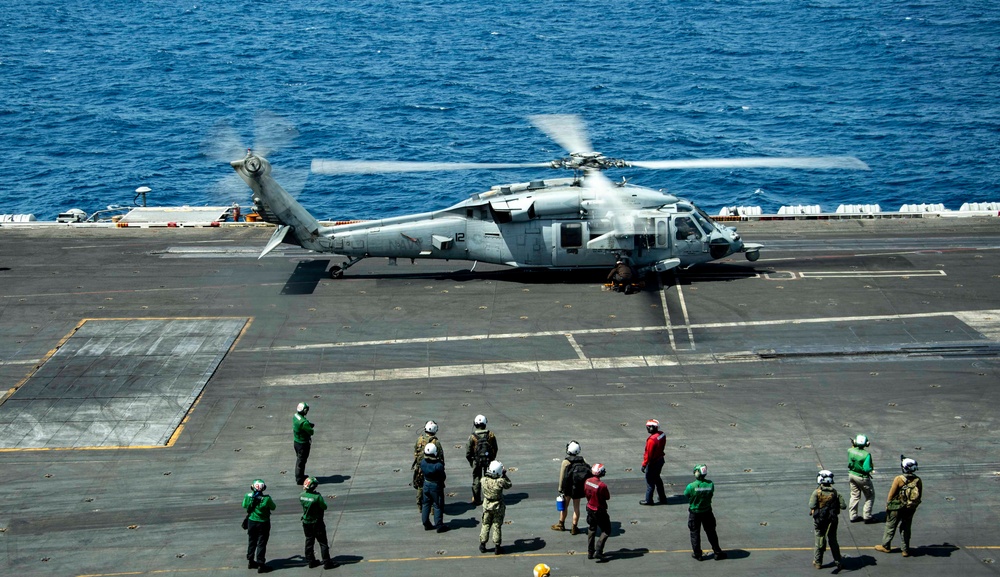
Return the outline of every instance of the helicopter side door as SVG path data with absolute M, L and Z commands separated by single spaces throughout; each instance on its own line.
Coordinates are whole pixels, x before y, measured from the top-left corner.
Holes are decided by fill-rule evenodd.
M 705 233 L 700 229 L 694 219 L 689 216 L 675 214 L 672 218 L 672 238 L 675 248 L 675 255 L 682 258 L 686 257 L 701 260 L 708 249 Z
M 586 247 L 586 243 L 589 238 L 589 224 L 585 221 L 577 221 L 573 222 L 557 222 L 552 224 L 552 266 L 583 266 L 590 265 L 590 251 Z

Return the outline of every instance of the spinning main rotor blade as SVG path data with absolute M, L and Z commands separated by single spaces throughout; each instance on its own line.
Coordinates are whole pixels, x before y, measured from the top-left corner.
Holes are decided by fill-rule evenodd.
M 582 120 L 578 115 L 535 115 L 529 117 L 529 121 L 536 127 L 562 146 L 569 154 L 593 152 L 593 148 L 591 144 Z
M 319 174 L 367 174 L 401 172 L 454 171 L 465 170 L 488 169 L 552 168 L 551 162 L 533 163 L 469 163 L 435 162 L 381 161 L 343 161 L 314 159 L 311 165 L 312 172 Z
M 829 156 L 825 157 L 764 157 L 674 160 L 652 161 L 627 161 L 632 166 L 642 168 L 663 170 L 680 169 L 775 168 L 810 169 L 844 169 L 871 170 L 868 165 L 855 157 L 845 156 Z

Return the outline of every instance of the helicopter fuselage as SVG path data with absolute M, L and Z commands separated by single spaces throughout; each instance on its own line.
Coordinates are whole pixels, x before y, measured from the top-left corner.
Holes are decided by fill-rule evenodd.
M 609 268 L 620 256 L 628 257 L 634 266 L 643 267 L 674 259 L 683 267 L 718 259 L 743 250 L 744 246 L 734 229 L 720 225 L 693 204 L 669 194 L 631 185 L 622 185 L 621 196 L 611 208 L 599 200 L 586 198 L 586 192 L 576 179 L 568 178 L 499 186 L 446 209 L 426 213 L 320 228 L 319 247 L 313 249 L 356 257 L 457 259 L 486 262 L 522 268 Z
M 270 176 L 270 166 L 265 159 L 251 154 L 231 164 L 253 190 L 255 211 L 279 227 L 261 256 L 282 242 L 296 244 L 315 252 L 340 254 L 350 258 L 345 268 L 366 257 L 481 261 L 521 268 L 575 269 L 580 268 L 608 268 L 621 258 L 627 258 L 639 272 L 662 271 L 723 258 L 737 252 L 745 252 L 749 260 L 756 260 L 760 246 L 744 244 L 734 228 L 719 225 L 692 203 L 664 192 L 624 183 L 616 184 L 616 194 L 602 196 L 583 186 L 581 178 L 563 178 L 498 186 L 445 209 L 375 220 L 328 224 L 317 221 Z

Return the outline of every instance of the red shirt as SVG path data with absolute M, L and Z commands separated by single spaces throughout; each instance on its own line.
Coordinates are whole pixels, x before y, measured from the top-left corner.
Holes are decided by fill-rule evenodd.
M 665 433 L 660 431 L 651 434 L 647 439 L 642 464 L 642 466 L 647 466 L 650 462 L 664 457 L 664 452 L 666 440 Z
M 607 485 L 597 477 L 590 477 L 585 483 L 584 489 L 587 500 L 587 509 L 595 511 L 607 510 L 607 502 L 610 498 L 610 493 Z

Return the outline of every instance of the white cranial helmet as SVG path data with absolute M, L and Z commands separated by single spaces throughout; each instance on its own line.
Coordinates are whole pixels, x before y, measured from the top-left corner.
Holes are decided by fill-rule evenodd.
M 823 485 L 832 485 L 834 482 L 834 473 L 829 470 L 821 470 L 818 474 L 817 483 Z
M 427 434 L 435 435 L 438 431 L 438 425 L 434 420 L 430 420 L 425 423 L 424 430 Z
M 474 425 L 478 427 L 485 426 L 487 423 L 487 419 L 484 415 L 480 414 L 474 418 Z
M 504 469 L 502 462 L 495 460 L 489 464 L 486 473 L 487 475 L 494 478 L 498 478 L 502 476 Z
M 423 452 L 425 456 L 436 457 L 438 453 L 437 446 L 433 443 L 429 443 L 424 447 Z
M 566 451 L 567 455 L 574 456 L 578 456 L 581 452 L 581 447 L 579 443 L 574 440 L 567 444 Z
M 901 468 L 904 473 L 913 473 L 917 471 L 918 467 L 918 463 L 914 459 L 908 458 L 903 458 L 901 461 Z

